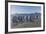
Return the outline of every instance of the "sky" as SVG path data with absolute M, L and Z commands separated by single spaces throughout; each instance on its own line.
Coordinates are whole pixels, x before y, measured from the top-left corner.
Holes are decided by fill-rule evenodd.
M 41 6 L 23 6 L 15 5 L 11 5 L 10 10 L 11 14 L 26 14 L 37 13 L 41 13 Z

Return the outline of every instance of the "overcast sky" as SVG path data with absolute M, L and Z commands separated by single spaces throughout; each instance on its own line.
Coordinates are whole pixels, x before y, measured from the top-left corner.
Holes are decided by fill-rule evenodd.
M 41 6 L 23 6 L 11 5 L 10 10 L 12 15 L 13 14 L 28 14 L 26 13 L 30 14 L 28 13 L 32 14 L 30 13 L 37 13 L 35 12 L 40 13 L 41 13 Z

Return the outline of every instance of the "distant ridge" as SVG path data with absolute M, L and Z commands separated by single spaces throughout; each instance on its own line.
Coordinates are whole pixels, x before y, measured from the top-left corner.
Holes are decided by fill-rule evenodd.
M 34 13 L 30 14 L 15 14 L 13 15 L 20 16 L 28 16 L 37 15 L 41 15 L 41 13 Z

